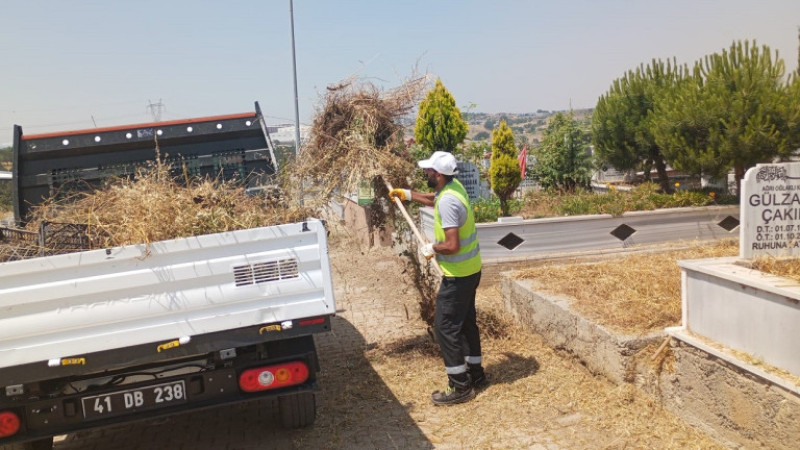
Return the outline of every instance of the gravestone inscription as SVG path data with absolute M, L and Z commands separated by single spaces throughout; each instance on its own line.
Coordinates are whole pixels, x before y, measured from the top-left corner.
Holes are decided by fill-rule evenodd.
M 740 201 L 740 258 L 750 258 L 767 255 L 777 257 L 795 257 L 800 255 L 800 163 L 780 163 L 776 164 L 759 164 L 747 171 L 743 180 Z

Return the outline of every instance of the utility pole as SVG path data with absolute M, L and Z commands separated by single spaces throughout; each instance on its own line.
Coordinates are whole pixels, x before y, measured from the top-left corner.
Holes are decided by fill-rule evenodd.
M 294 87 L 295 119 L 295 140 L 296 144 L 295 146 L 296 156 L 299 156 L 300 146 L 300 135 L 299 128 L 300 124 L 299 119 L 298 93 L 295 48 L 294 23 L 293 16 L 293 0 L 289 0 L 290 12 L 291 34 L 291 45 Z
M 158 103 L 153 104 L 149 99 L 148 102 L 147 108 L 152 117 L 154 122 L 160 122 L 161 118 L 161 114 L 163 106 L 164 106 L 160 98 Z

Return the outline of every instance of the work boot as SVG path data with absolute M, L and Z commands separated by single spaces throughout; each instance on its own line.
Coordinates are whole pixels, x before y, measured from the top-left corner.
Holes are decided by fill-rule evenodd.
M 489 382 L 486 376 L 483 368 L 481 364 L 468 364 L 469 373 L 471 380 L 471 385 L 476 389 L 481 389 L 487 386 Z
M 448 385 L 444 392 L 438 391 L 434 391 L 432 395 L 432 402 L 436 405 L 449 405 L 467 402 L 475 397 L 475 392 L 472 387 L 460 388 L 452 385 Z
M 465 372 L 457 374 L 448 374 L 448 386 L 444 392 L 436 391 L 432 394 L 432 400 L 435 405 L 445 405 L 461 403 L 470 400 L 475 397 L 475 392 L 471 385 L 469 374 Z

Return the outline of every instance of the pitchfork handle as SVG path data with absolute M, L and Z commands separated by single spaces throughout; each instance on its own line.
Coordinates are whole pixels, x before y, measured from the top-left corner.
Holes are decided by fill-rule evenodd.
M 420 232 L 414 223 L 407 211 L 401 200 L 397 197 L 393 197 L 393 200 L 400 210 L 419 242 L 419 245 L 423 246 L 428 243 L 424 236 Z M 432 266 L 439 276 L 443 276 L 443 273 L 437 262 L 434 257 Z M 392 185 L 388 181 L 384 180 L 385 184 L 389 191 L 393 189 Z

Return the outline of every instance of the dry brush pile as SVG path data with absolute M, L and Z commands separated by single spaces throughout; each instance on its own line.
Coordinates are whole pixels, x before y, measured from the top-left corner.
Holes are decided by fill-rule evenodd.
M 160 240 L 298 221 L 313 216 L 319 217 L 332 199 L 354 193 L 362 182 L 371 183 L 378 199 L 373 212 L 384 212 L 386 190 L 384 180 L 404 185 L 415 166 L 405 148 L 403 138 L 404 120 L 417 104 L 427 86 L 428 77 L 413 77 L 395 89 L 382 91 L 370 83 L 350 79 L 328 89 L 313 123 L 311 139 L 297 158 L 279 171 L 280 196 L 249 196 L 239 183 L 215 179 L 202 179 L 170 175 L 175 168 L 166 166 L 160 160 L 158 143 L 154 142 L 154 163 L 132 177 L 111 177 L 99 188 L 86 186 L 85 190 L 61 193 L 33 209 L 26 226 L 33 236 L 42 223 L 52 222 L 88 225 L 91 248 L 154 242 Z M 51 250 L 29 241 L 0 246 L 0 260 L 41 255 Z M 373 221 L 380 224 L 383 218 Z
M 283 185 L 302 188 L 303 193 L 296 193 L 291 197 L 321 201 L 315 207 L 326 205 L 332 198 L 356 192 L 363 183 L 371 187 L 375 197 L 367 211 L 372 227 L 383 227 L 390 223 L 394 228 L 405 229 L 406 225 L 387 200 L 388 186 L 407 186 L 417 166 L 404 142 L 404 122 L 420 101 L 429 85 L 428 76 L 411 77 L 396 89 L 382 91 L 372 84 L 351 79 L 328 88 L 312 126 L 310 142 L 304 146 L 297 161 L 288 168 Z M 420 306 L 421 316 L 428 324 L 432 324 L 435 290 L 421 265 L 413 264 L 413 279 L 421 295 Z M 413 257 L 409 261 L 417 263 Z
M 405 186 L 415 167 L 410 155 L 405 149 L 403 121 L 418 103 L 428 84 L 426 76 L 411 78 L 395 89 L 383 91 L 371 83 L 350 79 L 328 88 L 312 124 L 310 141 L 302 148 L 298 159 L 286 169 L 284 186 L 303 189 L 302 194 L 295 192 L 291 197 L 326 203 L 332 198 L 356 192 L 362 183 L 370 183 L 376 191 L 376 198 L 382 198 L 386 191 L 384 181 Z

